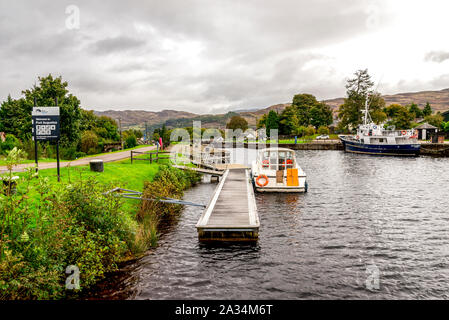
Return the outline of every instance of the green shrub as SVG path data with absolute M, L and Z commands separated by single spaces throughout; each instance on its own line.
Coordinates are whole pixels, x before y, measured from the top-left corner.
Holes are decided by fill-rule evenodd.
M 324 126 L 320 126 L 317 131 L 318 134 L 321 135 L 329 135 L 330 132 L 328 127 Z
M 16 147 L 20 148 L 20 141 L 15 136 L 11 134 L 7 134 L 5 138 L 5 140 L 3 143 L 0 139 L 0 151 L 4 154 Z
M 79 268 L 81 288 L 87 288 L 103 277 L 106 272 L 113 271 L 131 248 L 135 240 L 136 226 L 121 209 L 121 198 L 102 195 L 112 187 L 99 184 L 94 178 L 76 183 L 59 186 L 50 186 L 47 179 L 39 179 L 39 184 L 35 186 L 34 192 L 39 194 L 38 199 L 26 196 L 32 191 L 29 183 L 33 175 L 30 173 L 29 177 L 21 181 L 22 188 L 13 196 L 0 195 L 0 219 L 5 222 L 1 230 L 0 243 L 0 299 L 51 299 L 65 296 L 65 268 L 70 265 L 75 265 Z
M 93 149 L 94 151 L 98 146 L 98 141 L 99 141 L 98 137 L 95 133 L 95 132 L 89 130 L 83 132 L 81 138 L 80 147 L 81 145 L 81 151 L 90 154 L 89 151 Z
M 126 137 L 125 142 L 125 148 L 132 148 L 136 146 L 137 146 L 137 140 L 135 136 L 136 135 L 128 135 L 130 136 Z
M 144 184 L 143 198 L 154 199 L 158 199 L 162 197 L 181 199 L 183 195 L 183 191 L 202 179 L 197 172 L 191 171 L 184 171 L 167 166 L 162 165 L 151 183 L 147 182 Z M 157 242 L 157 234 L 158 226 L 161 220 L 175 218 L 182 208 L 181 205 L 156 201 L 143 201 L 137 216 L 139 221 L 144 222 L 143 225 L 146 225 L 146 230 L 151 230 L 151 232 L 141 233 L 141 242 L 155 246 Z

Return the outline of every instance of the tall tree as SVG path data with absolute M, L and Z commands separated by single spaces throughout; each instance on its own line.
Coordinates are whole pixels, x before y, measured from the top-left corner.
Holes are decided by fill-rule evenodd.
M 271 110 L 268 114 L 266 122 L 266 130 L 267 136 L 271 137 L 269 136 L 271 135 L 270 131 L 275 129 L 278 130 L 279 128 L 279 118 L 277 112 L 273 110 Z
M 61 145 L 67 145 L 80 142 L 80 120 L 81 116 L 79 99 L 75 96 L 69 93 L 67 87 L 69 83 L 62 81 L 62 77 L 58 77 L 54 78 L 50 73 L 47 77 L 38 77 L 39 84 L 35 85 L 30 89 L 21 92 L 25 96 L 17 100 L 9 98 L 2 104 L 0 111 L 0 117 L 4 130 L 13 134 L 23 139 L 27 139 L 31 138 L 31 111 L 33 107 L 35 97 L 38 106 L 55 106 L 55 99 L 58 98 L 58 106 L 60 106 L 61 126 Z M 17 122 L 15 125 L 11 122 Z
M 423 115 L 424 117 L 432 115 L 432 110 L 431 106 L 429 102 L 427 102 L 426 105 L 423 110 Z
M 376 96 L 377 93 L 372 92 L 373 83 L 367 69 L 355 71 L 354 78 L 348 80 L 346 85 L 347 93 L 346 91 L 347 96 L 339 109 L 339 117 L 341 121 L 341 125 L 345 128 L 356 128 L 362 121 L 362 114 L 361 110 L 365 109 L 365 104 L 369 95 Z
M 298 115 L 299 125 L 309 126 L 310 122 L 310 109 L 318 104 L 316 97 L 310 94 L 298 94 L 296 95 L 295 95 L 292 102 L 292 106 L 296 111 L 297 117 Z
M 423 115 L 423 111 L 419 108 L 417 104 L 413 103 L 409 106 L 409 112 L 414 115 L 415 118 L 421 118 Z
M 310 122 L 311 125 L 318 129 L 319 127 L 324 126 L 329 126 L 333 121 L 333 115 L 332 111 L 330 107 L 324 103 L 318 103 L 312 107 L 309 112 Z

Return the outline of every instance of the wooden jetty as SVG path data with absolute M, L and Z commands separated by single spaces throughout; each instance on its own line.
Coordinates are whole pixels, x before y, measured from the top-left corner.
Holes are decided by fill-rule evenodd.
M 247 169 L 237 169 L 231 170 L 227 169 L 224 174 L 214 193 L 212 198 L 199 220 L 196 226 L 198 232 L 199 240 L 204 242 L 213 241 L 257 241 L 260 226 L 252 183 Z
M 223 170 L 207 169 L 203 168 L 190 167 L 179 165 L 173 165 L 174 168 L 177 168 L 183 170 L 190 170 L 201 173 L 206 174 L 221 176 L 225 173 L 224 172 Z

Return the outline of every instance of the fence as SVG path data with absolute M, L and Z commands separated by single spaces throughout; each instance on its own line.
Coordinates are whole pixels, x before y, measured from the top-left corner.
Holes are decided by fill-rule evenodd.
M 143 152 L 132 150 L 130 151 L 131 155 L 131 163 L 133 163 L 133 161 L 149 161 L 149 163 L 151 163 L 155 162 L 159 163 L 160 160 L 169 160 L 170 158 L 170 152 L 168 151 L 151 151 Z M 149 157 L 144 157 L 147 156 Z

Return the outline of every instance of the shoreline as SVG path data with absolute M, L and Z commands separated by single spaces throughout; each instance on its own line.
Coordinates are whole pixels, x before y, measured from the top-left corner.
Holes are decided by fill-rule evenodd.
M 296 144 L 292 143 L 282 143 L 276 144 L 280 147 L 283 147 L 294 150 L 323 150 L 344 151 L 343 144 L 338 140 L 329 140 L 327 141 L 314 142 L 306 143 L 300 143 Z M 424 142 L 420 142 L 421 146 L 420 155 L 424 156 L 445 157 L 449 157 L 449 144 L 443 144 Z M 259 149 L 263 146 L 269 147 L 271 144 L 247 142 L 243 143 L 232 142 L 234 143 L 218 143 L 212 144 L 216 147 L 223 148 L 227 148 L 231 147 L 233 148 L 242 147 L 248 149 Z

